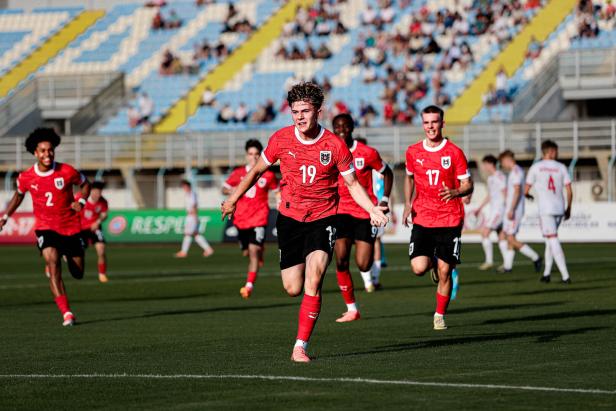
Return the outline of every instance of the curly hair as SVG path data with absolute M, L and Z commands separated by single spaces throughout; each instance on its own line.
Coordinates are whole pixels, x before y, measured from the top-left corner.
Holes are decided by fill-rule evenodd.
M 33 154 L 37 147 L 39 143 L 44 142 L 48 142 L 55 148 L 60 145 L 61 139 L 54 129 L 50 128 L 37 128 L 28 136 L 25 142 L 25 148 L 29 153 Z
M 316 109 L 320 109 L 324 100 L 324 96 L 322 88 L 313 82 L 302 82 L 295 85 L 288 91 L 287 101 L 290 107 L 296 102 L 301 101 L 311 103 Z

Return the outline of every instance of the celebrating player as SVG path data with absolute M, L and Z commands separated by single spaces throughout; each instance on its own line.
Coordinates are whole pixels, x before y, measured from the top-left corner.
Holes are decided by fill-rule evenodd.
M 463 151 L 443 136 L 444 116 L 443 110 L 435 106 L 428 106 L 421 112 L 425 139 L 408 147 L 406 154 L 405 205 L 402 222 L 406 225 L 413 224 L 409 248 L 410 265 L 413 272 L 420 277 L 432 268 L 435 272 L 438 282 L 436 297 L 436 309 L 433 320 L 434 330 L 443 330 L 447 328 L 444 319 L 452 292 L 452 272 L 460 262 L 461 234 L 464 216 L 464 210 L 461 198 L 471 194 L 473 190 L 473 184 Z
M 105 184 L 101 181 L 96 181 L 91 184 L 91 190 L 90 195 L 82 209 L 81 216 L 81 233 L 86 247 L 90 244 L 94 244 L 97 255 L 98 278 L 101 283 L 108 283 L 107 270 L 107 264 L 105 248 L 105 241 L 101 227 L 102 222 L 107 219 L 108 205 L 107 200 L 101 195 Z
M 336 322 L 347 322 L 357 320 L 361 317 L 355 300 L 351 274 L 349 269 L 352 244 L 356 246 L 355 260 L 363 279 L 366 290 L 370 292 L 374 291 L 371 268 L 373 264 L 374 244 L 377 233 L 378 227 L 371 225 L 370 214 L 356 203 L 344 182 L 344 177 L 340 175 L 338 185 L 339 200 L 335 250 L 336 255 L 337 281 L 348 310 Z M 385 181 L 385 195 L 379 205 L 388 209 L 388 197 L 391 191 L 393 179 L 393 172 L 382 160 L 377 150 L 353 139 L 354 122 L 351 116 L 345 113 L 337 115 L 333 120 L 333 131 L 346 144 L 353 156 L 354 166 L 357 179 L 367 192 L 373 204 L 377 204 L 372 185 L 372 171 L 375 170 L 384 175 Z
M 297 338 L 291 357 L 294 362 L 310 362 L 306 348 L 321 309 L 321 290 L 324 274 L 330 262 L 336 237 L 336 211 L 338 204 L 338 176 L 342 175 L 353 198 L 364 210 L 368 211 L 373 225 L 380 226 L 387 223 L 384 207 L 375 206 L 355 176 L 352 156 L 345 143 L 318 123 L 324 98 L 322 89 L 313 83 L 301 83 L 290 88 L 287 99 L 295 126 L 282 128 L 272 135 L 266 148 L 256 164 L 222 205 L 223 218 L 234 213 L 238 201 L 258 180 L 273 163 L 280 161 L 281 181 L 281 198 L 277 227 L 280 255 L 280 264 L 283 286 L 289 295 L 297 296 L 305 290 L 299 313 L 299 322 Z
M 269 214 L 268 197 L 268 191 L 278 189 L 278 181 L 274 173 L 268 169 L 258 180 L 238 201 L 233 218 L 233 223 L 238 230 L 238 237 L 242 250 L 249 258 L 247 279 L 245 284 L 240 290 L 240 295 L 248 300 L 253 290 L 260 264 L 263 260 L 263 256 L 266 228 Z M 263 148 L 259 140 L 248 140 L 245 145 L 246 155 L 246 165 L 235 168 L 223 185 L 223 194 L 227 195 L 231 194 L 251 169 L 257 164 Z
M 499 155 L 499 160 L 503 169 L 508 173 L 507 182 L 507 189 L 505 207 L 505 213 L 503 225 L 503 232 L 505 233 L 508 244 L 507 252 L 504 255 L 504 261 L 503 266 L 499 268 L 499 271 L 505 273 L 511 272 L 515 255 L 515 250 L 519 250 L 524 255 L 533 261 L 536 273 L 540 273 L 542 260 L 538 254 L 528 245 L 521 242 L 516 239 L 524 213 L 524 206 L 525 201 L 522 186 L 524 183 L 524 171 L 516 162 L 514 154 L 511 150 L 506 150 Z
M 474 212 L 475 216 L 479 216 L 484 207 L 489 204 L 489 214 L 482 228 L 482 245 L 485 256 L 485 262 L 480 265 L 479 269 L 483 271 L 490 269 L 494 266 L 492 241 L 490 239 L 490 233 L 493 231 L 499 235 L 499 247 L 504 260 L 507 249 L 507 241 L 502 230 L 503 219 L 505 210 L 506 184 L 507 178 L 497 167 L 497 159 L 492 155 L 486 155 L 482 160 L 481 165 L 484 172 L 488 174 L 487 182 L 488 190 L 488 194 L 477 209 Z
M 175 258 L 186 258 L 194 236 L 195 241 L 203 250 L 203 257 L 209 257 L 215 252 L 203 235 L 199 234 L 198 205 L 196 192 L 192 188 L 191 183 L 187 180 L 181 180 L 181 186 L 185 193 L 185 203 L 187 215 L 185 219 L 184 230 L 184 235 L 180 251 L 175 254 Z
M 543 159 L 530 167 L 526 181 L 525 195 L 529 197 L 529 192 L 532 186 L 538 198 L 541 230 L 546 242 L 545 255 L 545 266 L 543 275 L 540 280 L 546 283 L 550 282 L 550 277 L 553 260 L 555 260 L 564 284 L 571 284 L 563 250 L 557 235 L 558 227 L 563 219 L 568 220 L 571 214 L 572 195 L 571 180 L 565 166 L 556 160 L 558 156 L 558 147 L 555 142 L 548 140 L 541 145 Z M 565 208 L 563 193 L 563 189 L 566 189 L 567 204 Z
M 26 192 L 30 192 L 36 221 L 35 226 L 38 247 L 48 267 L 50 286 L 55 302 L 63 317 L 63 326 L 72 326 L 75 322 L 75 317 L 70 308 L 61 274 L 61 258 L 66 255 L 69 271 L 75 279 L 82 279 L 84 272 L 84 245 L 80 233 L 80 222 L 79 213 L 85 204 L 90 192 L 90 185 L 86 178 L 70 165 L 54 161 L 56 148 L 62 140 L 52 128 L 38 128 L 29 135 L 25 143 L 26 150 L 36 157 L 37 162 L 27 170 L 19 174 L 17 181 L 17 190 L 9 203 L 5 214 L 0 220 L 0 231 L 22 202 Z M 81 198 L 76 201 L 73 194 L 73 186 L 81 186 Z

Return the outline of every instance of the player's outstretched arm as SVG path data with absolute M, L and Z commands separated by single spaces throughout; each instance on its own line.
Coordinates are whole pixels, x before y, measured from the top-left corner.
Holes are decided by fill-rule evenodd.
M 22 194 L 16 191 L 10 201 L 8 205 L 4 215 L 0 219 L 0 230 L 1 232 L 8 219 L 11 215 L 15 212 L 22 202 L 24 198 L 24 194 Z
M 251 169 L 225 201 L 221 205 L 222 217 L 223 221 L 228 216 L 232 215 L 235 210 L 237 201 L 255 184 L 260 177 L 270 166 L 260 157 L 256 165 Z
M 79 200 L 72 203 L 71 206 L 72 209 L 78 212 L 80 212 L 83 207 L 85 204 L 90 194 L 91 186 L 89 181 L 88 181 L 86 177 L 82 183 L 81 182 L 80 189 L 80 195 Z
M 413 175 L 407 175 L 405 179 L 404 186 L 404 210 L 402 218 L 403 219 L 402 224 L 407 227 L 410 225 L 408 220 L 411 214 L 412 210 L 412 197 L 414 193 L 415 184 Z
M 389 220 L 385 213 L 389 208 L 373 204 L 365 189 L 361 185 L 354 172 L 352 172 L 343 176 L 346 185 L 354 201 L 370 214 L 371 223 L 372 225 L 381 227 L 386 225 Z

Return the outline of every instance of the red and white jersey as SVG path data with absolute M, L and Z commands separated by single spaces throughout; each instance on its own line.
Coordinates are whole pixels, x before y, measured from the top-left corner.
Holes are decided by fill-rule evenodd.
M 374 170 L 381 174 L 384 171 L 386 166 L 377 150 L 358 141 L 354 141 L 353 145 L 350 149 L 353 159 L 354 166 L 357 178 L 359 182 L 366 190 L 374 205 L 378 202 L 374 193 L 373 186 L 373 178 L 372 171 Z M 338 214 L 348 214 L 356 218 L 365 219 L 369 219 L 371 215 L 354 201 L 341 175 L 338 180 L 339 205 L 338 210 Z
M 88 199 L 82 209 L 81 214 L 81 230 L 89 230 L 96 220 L 98 220 L 102 213 L 106 213 L 108 210 L 108 203 L 106 199 L 102 195 L 97 202 L 94 202 L 90 199 Z
M 278 181 L 274 173 L 268 170 L 256 182 L 238 201 L 236 205 L 236 209 L 233 215 L 233 224 L 239 229 L 246 229 L 265 226 L 267 225 L 269 212 L 268 197 L 269 190 L 274 190 L 278 188 Z M 223 185 L 227 188 L 232 188 L 238 186 L 245 177 L 249 171 L 248 166 L 242 166 L 234 169 Z
M 541 160 L 531 166 L 526 180 L 526 184 L 531 185 L 534 189 L 538 198 L 538 204 L 541 215 L 564 215 L 565 207 L 565 201 L 563 193 L 564 186 L 571 184 L 571 180 L 567 169 L 564 164 L 553 160 Z
M 516 164 L 509 173 L 507 179 L 506 209 L 506 212 L 509 212 L 512 208 L 514 197 L 514 191 L 516 186 L 520 186 L 520 197 L 516 207 L 513 211 L 517 218 L 521 218 L 524 213 L 524 205 L 525 199 L 523 190 L 524 190 L 523 184 L 524 182 L 524 171 L 520 166 Z
M 505 198 L 507 183 L 507 178 L 503 172 L 497 169 L 494 174 L 490 175 L 487 180 L 488 191 L 490 200 L 490 210 L 502 213 L 505 209 Z
M 331 132 L 322 127 L 320 132 L 314 140 L 308 141 L 303 140 L 294 126 L 290 126 L 279 130 L 270 138 L 267 148 L 263 151 L 262 157 L 268 166 L 279 160 L 282 179 L 280 184 L 282 200 L 279 207 L 279 212 L 288 217 L 298 221 L 307 222 L 318 220 L 336 214 L 338 205 L 338 178 L 340 174 L 346 175 L 354 172 L 353 159 L 351 154 L 345 143 Z
M 17 181 L 17 189 L 20 194 L 24 194 L 29 191 L 32 197 L 33 209 L 36 221 L 35 230 L 52 230 L 62 235 L 73 235 L 79 233 L 81 228 L 79 213 L 72 209 L 70 205 L 74 202 L 73 185 L 82 185 L 86 178 L 70 165 L 56 162 L 51 169 L 45 172 L 41 172 L 36 164 L 27 170 L 19 174 Z
M 457 227 L 463 223 L 464 215 L 464 207 L 460 198 L 455 198 L 446 202 L 439 195 L 439 190 L 443 187 L 443 183 L 450 188 L 456 188 L 460 186 L 460 180 L 470 178 L 466 157 L 461 149 L 445 138 L 438 147 L 429 147 L 424 140 L 408 147 L 406 154 L 406 174 L 414 176 L 416 196 L 412 204 L 412 222 L 425 227 Z

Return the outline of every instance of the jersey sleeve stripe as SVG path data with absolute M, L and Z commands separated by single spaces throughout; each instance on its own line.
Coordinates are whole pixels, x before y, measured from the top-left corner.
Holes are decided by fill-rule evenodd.
M 382 174 L 384 172 L 387 167 L 387 164 L 383 163 L 383 165 L 381 169 L 376 171 L 379 172 L 377 173 Z
M 349 170 L 344 171 L 340 173 L 343 176 L 349 175 L 350 174 L 354 172 L 355 172 L 355 171 L 354 167 L 350 167 Z
M 410 171 L 407 169 L 406 168 L 406 173 L 408 176 L 412 176 L 414 173 Z
M 234 187 L 229 184 L 225 182 L 223 184 L 224 189 L 225 188 L 228 188 L 229 189 Z
M 265 163 L 269 166 L 271 166 L 272 163 L 269 161 L 270 160 L 266 157 L 265 152 L 264 150 L 261 155 L 261 156 Z
M 459 180 L 463 180 L 471 177 L 471 174 L 468 172 L 462 175 L 458 175 L 457 177 Z

